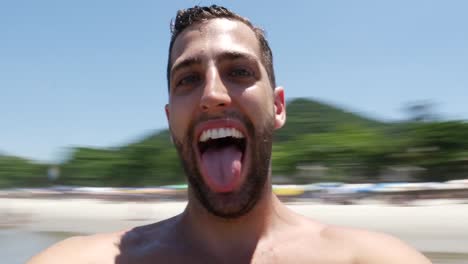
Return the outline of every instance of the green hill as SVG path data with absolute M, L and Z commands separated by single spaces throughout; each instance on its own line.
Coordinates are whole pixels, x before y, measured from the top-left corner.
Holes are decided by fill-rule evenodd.
M 5 155 L 0 154 L 0 187 L 19 186 L 17 187 L 26 186 L 40 186 L 48 183 L 45 176 L 47 172 L 48 165 L 36 163 L 32 161 L 26 159 L 13 156 Z
M 287 102 L 287 122 L 283 128 L 275 132 L 272 160 L 272 170 L 274 175 L 283 175 L 295 181 L 323 180 L 328 181 L 336 180 L 349 182 L 378 180 L 378 176 L 392 168 L 421 168 L 420 174 L 416 175 L 417 179 L 434 181 L 468 177 L 468 139 L 468 123 L 459 121 L 386 123 L 356 114 L 312 99 L 295 99 Z M 145 186 L 181 183 L 185 181 L 182 168 L 175 149 L 171 142 L 168 130 L 162 130 L 150 134 L 129 144 L 106 149 L 86 148 L 82 147 L 74 148 L 65 162 L 58 164 L 62 174 L 53 184 L 100 186 Z M 20 158 L 0 155 L 0 187 L 13 186 L 36 186 L 50 184 L 46 179 L 47 170 L 50 164 L 39 164 Z M 322 168 L 320 178 L 315 178 L 309 172 L 304 179 L 301 169 L 306 167 L 311 168 Z
M 336 131 L 338 129 L 345 126 L 382 127 L 387 124 L 382 122 L 368 118 L 362 116 L 354 113 L 348 112 L 344 110 L 315 100 L 301 98 L 295 99 L 287 103 L 287 120 L 285 126 L 276 132 L 275 139 L 278 142 L 286 141 L 292 138 L 311 133 L 324 133 Z

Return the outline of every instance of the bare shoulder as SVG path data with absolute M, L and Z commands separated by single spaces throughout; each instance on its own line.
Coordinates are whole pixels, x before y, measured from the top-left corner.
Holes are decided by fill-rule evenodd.
M 50 264 L 59 263 L 86 263 L 98 261 L 98 263 L 106 263 L 107 259 L 111 260 L 117 255 L 119 251 L 118 247 L 120 239 L 126 231 L 119 231 L 119 232 L 100 234 L 85 236 L 79 236 L 71 237 L 53 245 L 30 259 L 27 263 L 30 264 L 39 264 L 46 263 Z
M 39 264 L 48 263 L 46 264 L 65 263 L 75 264 L 82 263 L 98 263 L 102 264 L 111 263 L 116 263 L 117 259 L 121 263 L 148 263 L 150 262 L 137 261 L 133 261 L 137 257 L 149 255 L 145 250 L 150 249 L 151 253 L 155 253 L 161 252 L 161 238 L 171 236 L 166 234 L 168 230 L 177 218 L 175 217 L 160 222 L 112 233 L 106 233 L 87 236 L 79 236 L 66 239 L 48 248 L 31 259 L 27 264 Z
M 403 263 L 422 264 L 430 264 L 431 262 L 423 255 L 416 250 L 397 238 L 387 234 L 360 229 L 331 226 L 326 226 L 322 231 L 322 236 L 326 239 L 344 242 L 353 252 L 355 263 L 360 264 L 374 263 L 389 264 Z

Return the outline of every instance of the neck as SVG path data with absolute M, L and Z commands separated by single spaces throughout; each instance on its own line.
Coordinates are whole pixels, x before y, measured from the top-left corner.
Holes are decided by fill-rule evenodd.
M 264 187 L 263 195 L 251 211 L 244 215 L 235 219 L 225 219 L 214 215 L 210 213 L 203 207 L 189 190 L 189 202 L 186 209 L 182 215 L 182 223 L 187 234 L 199 245 L 210 249 L 218 254 L 225 255 L 234 250 L 239 253 L 241 249 L 247 254 L 254 249 L 260 240 L 269 238 L 272 234 L 273 226 L 277 231 L 277 227 L 282 224 L 287 224 L 285 219 L 292 219 L 288 217 L 291 213 L 278 199 L 272 192 L 271 185 L 269 181 Z

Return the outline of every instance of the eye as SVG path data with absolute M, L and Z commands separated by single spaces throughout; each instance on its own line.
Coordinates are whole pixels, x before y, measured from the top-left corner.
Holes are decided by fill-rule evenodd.
M 255 74 L 252 71 L 246 68 L 234 68 L 236 69 L 230 70 L 232 71 L 228 74 L 232 77 L 251 77 Z
M 176 85 L 176 86 L 180 86 L 191 85 L 195 84 L 200 81 L 200 77 L 198 75 L 194 74 L 190 74 L 190 75 L 185 76 L 178 81 Z

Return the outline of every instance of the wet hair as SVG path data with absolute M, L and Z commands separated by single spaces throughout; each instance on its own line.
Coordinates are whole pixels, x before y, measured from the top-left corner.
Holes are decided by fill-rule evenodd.
M 169 47 L 169 53 L 167 67 L 167 75 L 168 89 L 170 89 L 170 77 L 172 64 L 171 61 L 172 49 L 175 41 L 178 36 L 182 32 L 188 27 L 195 24 L 211 20 L 211 19 L 222 18 L 239 21 L 247 25 L 254 33 L 259 43 L 261 55 L 261 62 L 265 68 L 271 85 L 273 89 L 276 87 L 275 75 L 273 65 L 273 55 L 263 30 L 253 25 L 248 19 L 237 14 L 224 7 L 215 5 L 209 6 L 195 6 L 191 8 L 179 10 L 175 19 L 171 24 L 171 31 L 172 35 Z

